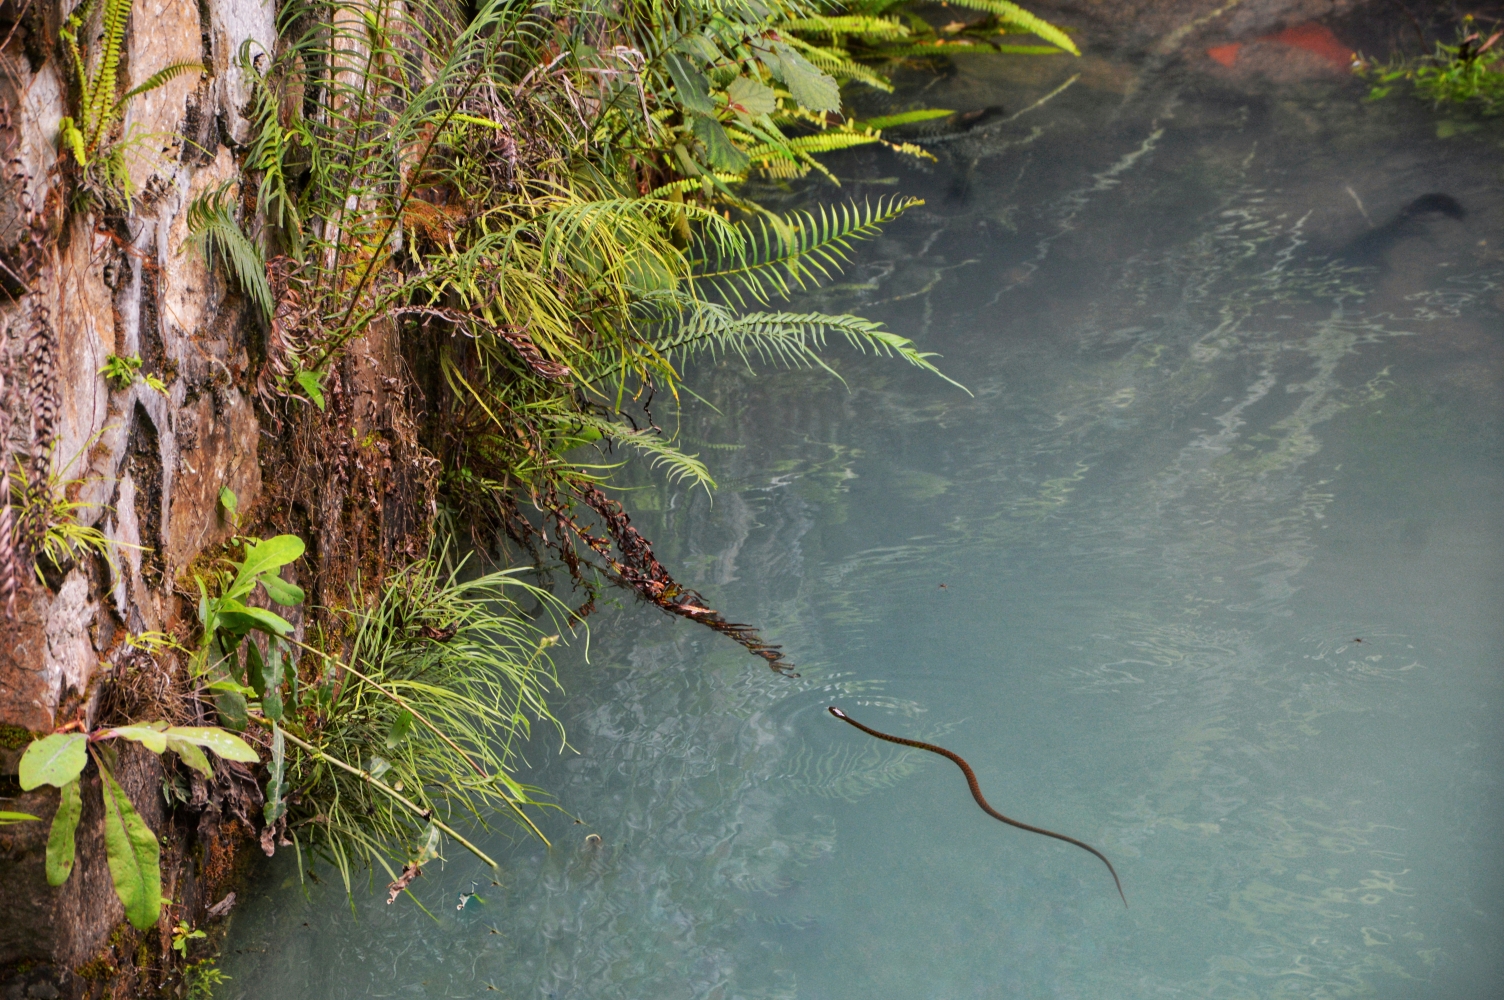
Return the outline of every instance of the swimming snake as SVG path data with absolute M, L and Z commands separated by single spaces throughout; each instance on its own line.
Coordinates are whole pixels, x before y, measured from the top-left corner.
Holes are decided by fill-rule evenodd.
M 1020 822 L 1003 815 L 991 807 L 982 794 L 977 778 L 968 763 L 957 754 L 936 745 L 890 735 L 870 728 L 856 721 L 834 706 L 830 706 L 828 710 L 835 717 L 874 737 L 893 743 L 925 750 L 946 757 L 959 766 L 967 779 L 972 795 L 980 807 L 992 817 L 1004 823 L 1023 830 L 1057 839 L 1081 848 L 1094 855 L 1106 865 L 1113 878 L 1124 904 L 1128 905 L 1118 876 L 1111 862 L 1100 852 L 1084 842 L 1062 834 Z

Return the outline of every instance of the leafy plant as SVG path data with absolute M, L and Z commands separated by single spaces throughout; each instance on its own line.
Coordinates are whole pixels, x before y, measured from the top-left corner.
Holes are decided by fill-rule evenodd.
M 452 825 L 462 816 L 485 825 L 493 813 L 504 810 L 546 843 L 525 809 L 534 793 L 511 777 L 517 741 L 529 733 L 532 719 L 553 723 L 545 697 L 554 682 L 547 650 L 558 638 L 543 633 L 522 614 L 516 599 L 522 595 L 562 614 L 565 610 L 549 594 L 522 582 L 514 571 L 463 579 L 463 563 L 449 563 L 440 550 L 391 577 L 382 587 L 380 601 L 370 610 L 349 609 L 337 615 L 349 640 L 341 655 L 282 637 L 269 638 L 266 654 L 252 641 L 245 642 L 244 665 L 255 698 L 249 718 L 271 738 L 265 817 L 268 829 L 282 830 L 300 852 L 306 848 L 338 868 L 348 889 L 354 865 L 376 863 L 392 875 L 446 835 L 489 864 L 493 862 Z M 288 653 L 301 652 L 301 668 Z
M 172 948 L 178 953 L 180 957 L 186 959 L 189 941 L 207 938 L 206 933 L 193 927 L 185 921 L 180 920 L 173 928 L 172 937 Z
M 93 505 L 69 497 L 70 491 L 80 480 L 61 482 L 50 476 L 39 484 L 33 482 L 24 463 L 14 462 L 7 478 L 11 488 L 10 505 L 12 509 L 15 535 L 34 558 L 33 570 L 39 582 L 46 583 L 42 565 L 43 560 L 59 568 L 83 554 L 92 553 L 104 557 L 114 567 L 114 547 L 129 544 L 109 539 L 98 527 L 80 523 L 79 512 Z
M 303 589 L 280 578 L 280 569 L 301 557 L 306 545 L 295 535 L 282 535 L 266 540 L 247 539 L 242 542 L 243 556 L 240 561 L 226 560 L 227 568 L 216 572 L 212 581 L 219 593 L 211 597 L 204 577 L 196 578 L 200 596 L 198 611 L 203 633 L 193 664 L 194 676 L 208 679 L 221 719 L 236 730 L 243 730 L 246 723 L 246 694 L 255 693 L 264 673 L 257 650 L 253 673 L 248 676 L 239 656 L 240 643 L 253 630 L 277 639 L 287 639 L 294 629 L 290 622 L 270 610 L 244 603 L 259 586 L 271 601 L 282 606 L 298 606 L 305 599 Z
M 106 741 L 123 739 L 135 742 L 160 755 L 171 749 L 182 763 L 211 779 L 214 771 L 203 751 L 210 750 L 224 759 L 255 763 L 259 761 L 257 753 L 238 737 L 217 727 L 182 727 L 158 722 L 105 728 L 92 733 L 57 732 L 30 743 L 19 763 L 19 780 L 23 791 L 49 784 L 60 789 L 60 800 L 48 839 L 45 869 L 50 886 L 62 886 L 72 874 L 76 858 L 75 837 L 82 807 L 80 777 L 91 758 L 100 776 L 103 801 L 106 850 L 112 881 L 131 924 L 142 931 L 156 923 L 162 904 L 159 844 L 116 779 L 116 751 Z
M 183 975 L 186 989 L 185 1000 L 213 1000 L 214 990 L 232 978 L 222 973 L 217 967 L 213 958 L 189 963 L 184 966 Z
M 223 261 L 238 287 L 250 298 L 266 321 L 270 322 L 273 311 L 273 296 L 260 248 L 247 237 L 236 221 L 229 193 L 235 182 L 231 181 L 204 193 L 190 203 L 186 215 L 189 234 L 184 246 L 195 245 L 203 248 L 209 267 L 214 266 L 216 256 Z
M 77 98 L 75 115 L 63 117 L 59 123 L 59 141 L 86 173 L 103 164 L 103 178 L 110 188 L 129 197 L 128 182 L 118 158 L 124 147 L 107 142 L 130 100 L 188 72 L 202 72 L 205 68 L 196 61 L 175 62 L 165 66 L 117 98 L 121 53 L 133 0 L 88 0 L 66 19 L 60 35 L 72 69 Z M 87 51 L 88 46 L 80 43 L 80 36 L 98 10 L 101 22 L 97 51 Z M 94 66 L 90 72 L 90 55 Z
M 109 353 L 106 358 L 106 364 L 98 371 L 118 392 L 127 389 L 139 379 L 152 389 L 165 395 L 167 390 L 165 383 L 158 376 L 140 371 L 143 362 L 138 354 L 124 357 Z
M 1465 16 L 1458 28 L 1456 45 L 1437 43 L 1434 54 L 1411 59 L 1397 57 L 1382 65 L 1359 59 L 1355 69 L 1372 83 L 1369 100 L 1377 100 L 1389 95 L 1400 81 L 1410 82 L 1415 95 L 1437 106 L 1450 105 L 1471 108 L 1486 116 L 1504 114 L 1504 31 L 1494 31 L 1485 38 L 1471 16 Z

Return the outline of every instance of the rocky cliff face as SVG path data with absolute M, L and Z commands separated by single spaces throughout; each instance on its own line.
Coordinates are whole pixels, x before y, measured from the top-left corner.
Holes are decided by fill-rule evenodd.
M 203 65 L 124 102 L 112 139 L 122 145 L 128 201 L 114 207 L 82 196 L 75 167 L 57 152 L 60 120 L 78 115 L 79 90 L 58 41 L 71 7 L 56 0 L 8 1 L 0 11 L 0 116 L 0 284 L 0 371 L 7 428 L 0 445 L 17 481 L 58 503 L 46 516 L 100 531 L 110 543 L 107 557 L 87 551 L 43 563 L 45 581 L 37 580 L 24 556 L 9 615 L 0 621 L 1 808 L 40 815 L 44 822 L 0 826 L 0 964 L 31 997 L 81 991 L 171 943 L 111 933 L 123 919 L 104 860 L 99 799 L 85 788 L 78 866 L 62 889 L 49 888 L 42 872 L 47 828 L 58 795 L 51 787 L 20 795 L 14 767 L 28 736 L 77 720 L 93 725 L 110 676 L 139 678 L 128 688 L 145 711 L 172 686 L 177 660 L 133 650 L 126 637 L 158 632 L 186 642 L 194 608 L 184 591 L 185 570 L 198 555 L 233 532 L 216 500 L 225 486 L 250 505 L 260 494 L 259 431 L 248 368 L 256 327 L 199 250 L 187 247 L 187 207 L 198 194 L 238 180 L 237 152 L 248 137 L 248 83 L 236 56 L 274 45 L 273 6 L 244 0 L 141 0 L 129 14 L 120 61 L 130 87 L 173 62 Z M 144 753 L 121 761 L 126 788 L 156 831 L 169 832 L 157 758 Z M 174 827 L 175 851 L 197 850 L 199 865 L 175 865 L 179 877 L 229 864 L 212 828 L 206 842 Z M 110 356 L 142 359 L 140 373 L 158 378 L 165 392 L 140 379 L 121 389 L 99 375 Z M 202 893 L 182 881 L 171 896 L 184 917 L 203 905 Z M 198 789 L 202 817 L 219 812 L 224 790 Z M 83 25 L 85 52 L 102 31 L 97 8 Z

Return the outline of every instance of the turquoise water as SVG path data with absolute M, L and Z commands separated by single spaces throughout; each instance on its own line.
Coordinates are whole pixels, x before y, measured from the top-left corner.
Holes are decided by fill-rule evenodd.
M 1340 85 L 1232 89 L 1192 77 L 1138 80 L 1097 67 L 1042 107 L 933 146 L 939 161 L 916 171 L 879 152 L 833 161 L 847 194 L 915 193 L 929 200 L 863 249 L 851 271 L 809 307 L 859 310 L 920 341 L 971 394 L 917 372 L 835 351 L 847 388 L 810 372 L 700 371 L 681 433 L 722 482 L 714 496 L 658 486 L 631 495 L 636 518 L 664 561 L 734 620 L 756 622 L 798 664 L 799 678 L 780 677 L 721 637 L 627 601 L 596 616 L 589 663 L 577 647 L 561 660 L 568 750 L 540 739 L 527 780 L 553 791 L 565 811 L 545 827 L 556 848 L 498 834 L 484 845 L 503 862 L 497 878 L 458 850 L 415 885 L 434 917 L 359 890 L 352 909 L 335 885 L 303 889 L 282 857 L 261 872 L 232 919 L 226 997 L 789 998 L 1442 998 L 1491 996 L 1504 976 L 1501 738 L 1504 263 L 1499 128 L 1438 140 L 1430 111 L 1401 102 L 1368 106 Z M 1102 864 L 1078 849 L 1003 826 L 979 812 L 951 763 L 867 738 L 824 712 L 833 703 L 874 728 L 947 745 L 969 759 L 995 808 L 1091 842 L 1115 862 L 1131 906 L 1125 911 Z M 1070 67 L 999 76 L 979 61 L 909 97 L 945 107 L 1023 109 L 1067 80 Z M 1454 195 L 1467 218 L 1427 217 L 1355 264 L 1343 252 L 1430 190 Z M 480 898 L 454 908 L 476 878 Z

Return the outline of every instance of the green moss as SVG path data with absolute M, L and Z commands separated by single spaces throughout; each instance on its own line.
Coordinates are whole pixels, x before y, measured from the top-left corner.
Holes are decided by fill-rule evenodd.
M 74 974 L 85 981 L 106 981 L 118 970 L 106 955 L 101 955 L 74 968 Z
M 5 723 L 0 723 L 0 749 L 14 750 L 23 748 L 28 745 L 36 738 L 36 734 L 22 727 Z

